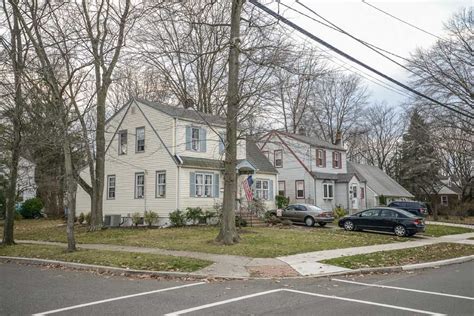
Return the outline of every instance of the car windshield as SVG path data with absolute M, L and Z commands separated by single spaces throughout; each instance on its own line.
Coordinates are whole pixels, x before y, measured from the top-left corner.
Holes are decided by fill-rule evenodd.
M 312 205 L 307 205 L 306 208 L 307 206 L 308 210 L 312 211 L 316 211 L 319 212 L 323 210 L 320 208 L 320 207 Z

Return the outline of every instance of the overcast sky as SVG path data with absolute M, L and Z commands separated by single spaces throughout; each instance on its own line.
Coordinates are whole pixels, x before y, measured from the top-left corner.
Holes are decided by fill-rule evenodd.
M 351 34 L 365 41 L 402 56 L 407 57 L 418 48 L 427 48 L 435 43 L 436 38 L 413 28 L 382 13 L 364 3 L 360 0 L 301 0 L 302 3 Z M 410 0 L 384 1 L 378 0 L 365 0 L 377 7 L 438 36 L 444 36 L 443 23 L 449 20 L 452 15 L 461 9 L 473 5 L 473 1 L 461 0 L 418 1 Z M 397 80 L 407 83 L 409 78 L 407 72 L 402 68 L 378 55 L 347 36 L 326 27 L 280 5 L 280 11 L 287 18 L 338 48 Z M 398 104 L 406 98 L 367 80 L 366 81 L 373 95 L 372 100 L 385 101 L 391 104 Z M 317 18 L 314 14 L 292 0 L 282 0 L 281 2 L 307 14 L 312 17 Z M 341 61 L 335 61 L 340 65 L 345 58 L 341 57 Z M 271 8 L 276 9 L 276 5 L 272 4 Z

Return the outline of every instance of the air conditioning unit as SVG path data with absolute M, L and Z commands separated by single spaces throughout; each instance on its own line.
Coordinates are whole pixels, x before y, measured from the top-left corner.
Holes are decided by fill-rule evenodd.
M 105 215 L 104 220 L 104 226 L 111 227 L 119 227 L 121 223 L 121 215 Z

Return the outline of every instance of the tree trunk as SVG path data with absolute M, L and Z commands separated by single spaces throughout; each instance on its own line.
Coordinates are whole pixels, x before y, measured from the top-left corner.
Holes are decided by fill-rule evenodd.
M 215 240 L 226 245 L 234 244 L 240 240 L 235 224 L 235 214 L 237 183 L 236 169 L 237 161 L 237 119 L 239 107 L 239 70 L 240 20 L 243 0 L 232 0 L 231 24 L 229 62 L 228 93 L 227 92 L 228 105 L 226 119 L 226 130 L 227 128 L 226 139 L 227 143 L 225 157 L 223 211 L 223 217 L 219 234 Z
M 76 193 L 77 185 L 76 181 L 74 177 L 73 170 L 72 160 L 69 141 L 67 131 L 65 131 L 65 140 L 63 141 L 63 145 L 65 164 L 66 182 L 67 210 L 67 238 L 68 246 L 67 250 L 71 252 L 76 250 L 75 240 L 74 233 L 74 229 L 76 201 Z
M 14 228 L 15 204 L 17 193 L 17 187 L 18 167 L 20 156 L 20 151 L 21 135 L 20 131 L 21 127 L 21 119 L 23 104 L 21 84 L 21 73 L 23 69 L 22 44 L 18 19 L 16 14 L 12 14 L 13 26 L 10 30 L 11 36 L 11 51 L 10 55 L 14 76 L 15 92 L 13 118 L 12 117 L 13 137 L 11 151 L 11 159 L 9 167 L 9 180 L 6 197 L 6 205 L 3 238 L 3 244 L 8 245 L 14 245 Z

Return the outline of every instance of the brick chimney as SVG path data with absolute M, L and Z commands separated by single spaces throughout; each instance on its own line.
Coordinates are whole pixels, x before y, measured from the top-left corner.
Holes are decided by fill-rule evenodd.
M 305 127 L 302 126 L 298 128 L 298 134 L 304 136 L 308 136 L 306 135 L 306 131 Z
M 337 145 L 341 147 L 343 147 L 342 134 L 342 132 L 341 131 L 337 131 L 336 134 L 335 145 Z

